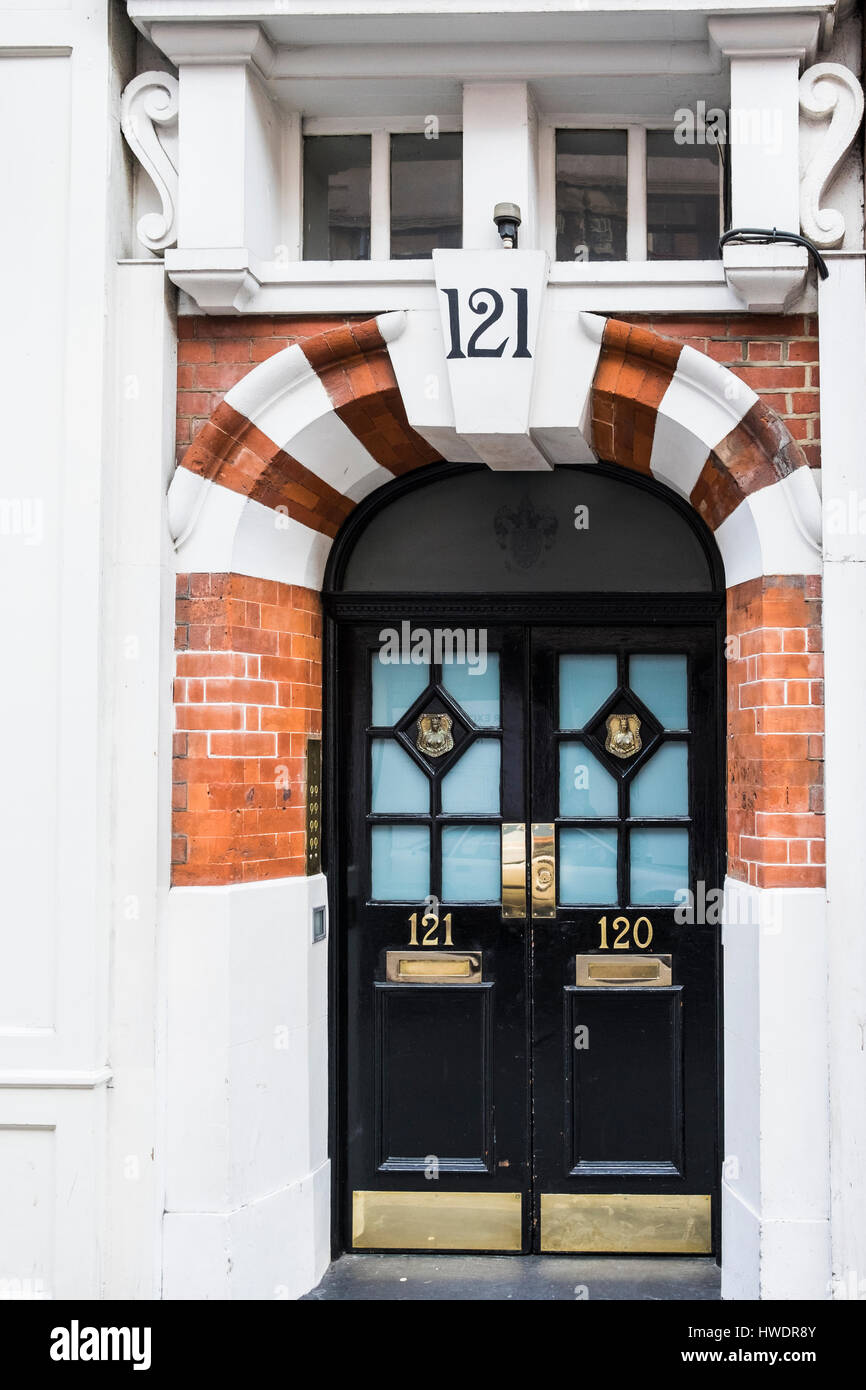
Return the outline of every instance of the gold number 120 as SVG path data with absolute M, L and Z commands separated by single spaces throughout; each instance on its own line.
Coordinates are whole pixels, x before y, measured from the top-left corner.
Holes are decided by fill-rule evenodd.
M 648 917 L 642 916 L 635 919 L 633 926 L 627 917 L 619 916 L 613 919 L 611 928 L 616 934 L 613 940 L 613 949 L 629 949 L 631 944 L 628 938 L 630 933 L 637 949 L 647 949 L 652 942 L 653 934 L 652 923 Z M 599 950 L 609 949 L 607 915 L 599 918 L 600 934 Z

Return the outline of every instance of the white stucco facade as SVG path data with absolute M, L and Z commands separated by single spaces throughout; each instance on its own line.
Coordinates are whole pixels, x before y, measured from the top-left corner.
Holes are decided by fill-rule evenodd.
M 4 141 L 10 172 L 3 378 L 9 403 L 0 561 L 8 679 L 4 682 L 3 915 L 0 1012 L 0 1280 L 40 1297 L 294 1299 L 316 1284 L 330 1260 L 327 945 L 311 942 L 311 910 L 328 899 L 323 875 L 233 886 L 170 887 L 172 698 L 175 571 L 235 570 L 318 588 L 328 548 L 285 531 L 292 553 L 261 557 L 272 541 L 237 495 L 182 479 L 172 494 L 177 316 L 210 314 L 409 316 L 388 346 L 411 425 L 445 454 L 453 442 L 493 466 L 530 467 L 594 457 L 574 418 L 575 377 L 589 387 L 599 346 L 585 315 L 819 314 L 824 539 L 815 563 L 761 560 L 728 583 L 763 573 L 824 571 L 828 889 L 756 889 L 729 879 L 725 958 L 723 1298 L 866 1297 L 866 946 L 858 830 L 866 748 L 856 711 L 865 705 L 866 523 L 839 527 L 838 516 L 862 511 L 866 372 L 860 23 L 849 6 L 827 3 L 539 5 L 498 0 L 485 15 L 463 1 L 286 5 L 278 0 L 73 0 L 66 8 L 8 3 L 0 9 Z M 521 204 L 521 249 L 535 254 L 545 297 L 544 362 L 521 420 L 491 430 L 486 402 L 423 389 L 442 364 L 440 305 L 432 261 L 315 262 L 302 260 L 301 149 L 303 130 L 398 129 L 432 113 L 464 133 L 464 253 L 499 252 L 492 203 Z M 561 114 L 637 130 L 701 99 L 724 108 L 778 110 L 772 136 L 732 151 L 731 225 L 787 229 L 817 240 L 831 274 L 818 283 L 804 246 L 736 246 L 714 261 L 556 262 L 551 140 Z M 723 436 L 724 399 L 698 370 L 672 392 L 664 425 L 673 453 Z M 243 414 L 289 411 L 294 432 L 319 419 L 318 384 L 282 383 L 265 399 L 235 387 Z M 771 550 L 776 518 L 748 517 Z M 822 93 L 807 74 L 827 63 Z

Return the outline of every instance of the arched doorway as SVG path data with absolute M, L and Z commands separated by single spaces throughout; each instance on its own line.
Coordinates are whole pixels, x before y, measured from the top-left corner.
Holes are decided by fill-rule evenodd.
M 693 508 L 658 483 L 604 464 L 531 474 L 495 473 L 475 466 L 436 464 L 386 486 L 354 511 L 332 549 L 324 586 L 328 710 L 325 729 L 332 921 L 332 1096 L 336 1244 L 343 1249 L 716 1253 L 719 1247 L 719 911 L 688 912 L 689 892 L 704 903 L 724 877 L 724 578 L 713 537 Z
M 301 1196 L 284 1220 L 281 1248 L 300 1249 L 319 1270 L 331 1237 L 327 1189 L 340 1151 L 327 1114 L 344 1114 L 344 1097 L 328 1094 L 326 947 L 312 936 L 310 917 L 324 902 L 327 885 L 305 858 L 305 817 L 310 811 L 309 743 L 321 733 L 321 589 L 332 542 L 381 488 L 394 488 L 446 452 L 461 457 L 446 395 L 431 406 L 425 387 L 446 368 L 425 314 L 413 310 L 360 324 L 340 325 L 277 352 L 239 378 L 195 436 L 170 484 L 169 520 L 177 554 L 177 666 L 171 940 L 196 939 L 207 918 L 207 951 L 214 952 L 210 916 L 219 902 L 231 923 L 260 931 L 256 950 L 231 954 L 234 992 L 260 999 L 261 981 L 310 980 L 277 1015 L 299 1046 L 276 1052 L 267 1029 L 256 1081 L 231 1101 L 229 1129 L 248 1135 L 250 1108 L 271 1112 L 292 1136 L 270 1146 L 264 1176 L 244 1192 L 270 1192 L 281 1185 Z M 817 1065 L 808 1085 L 773 1041 L 776 1018 L 823 1017 L 811 962 L 823 904 L 820 504 L 811 468 L 780 417 L 730 372 L 702 354 L 640 326 L 576 315 L 577 348 L 542 352 L 537 369 L 546 386 L 535 423 L 559 470 L 578 438 L 627 477 L 660 482 L 709 527 L 724 563 L 726 594 L 726 830 L 724 1273 L 730 1297 L 753 1297 L 757 1288 L 790 1288 L 788 1249 L 809 1246 L 824 1187 L 790 1187 L 782 1178 L 789 1152 L 821 1150 L 823 1090 Z M 207 1166 L 210 1138 L 188 1106 L 179 1106 L 174 1142 Z M 198 994 L 200 950 L 187 950 L 184 988 L 172 992 L 181 1034 Z M 223 1075 L 210 1049 L 201 1058 L 195 1085 L 223 1103 Z M 288 941 L 299 958 L 288 973 L 281 954 Z M 190 1085 L 188 1058 L 177 1070 Z

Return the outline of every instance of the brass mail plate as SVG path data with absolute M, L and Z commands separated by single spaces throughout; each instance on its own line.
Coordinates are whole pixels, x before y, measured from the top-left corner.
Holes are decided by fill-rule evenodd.
M 516 1252 L 522 1250 L 522 1198 L 519 1192 L 499 1193 L 457 1192 L 353 1191 L 353 1249 L 441 1250 L 492 1250 Z
M 710 1195 L 678 1194 L 541 1194 L 541 1251 L 562 1253 L 654 1253 L 709 1254 L 712 1248 L 711 1221 L 711 1199 Z
M 482 982 L 482 952 L 448 952 L 436 950 L 432 951 L 386 951 L 386 980 L 394 982 L 467 984 Z
M 607 953 L 578 955 L 576 959 L 576 984 L 583 987 L 628 986 L 661 987 L 670 986 L 672 978 L 672 955 L 632 956 L 612 959 Z

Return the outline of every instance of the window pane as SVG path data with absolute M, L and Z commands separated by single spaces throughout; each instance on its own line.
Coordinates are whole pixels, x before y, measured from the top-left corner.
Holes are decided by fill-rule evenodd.
M 560 815 L 564 817 L 586 817 L 593 816 L 616 817 L 618 813 L 617 785 L 614 778 L 582 743 L 564 742 L 560 746 Z
M 430 874 L 429 869 L 430 835 L 428 828 L 421 826 L 374 826 L 372 830 L 372 899 L 382 901 L 414 902 L 423 900 L 430 893 Z
M 630 789 L 630 813 L 632 817 L 655 817 L 688 815 L 688 753 L 684 743 L 666 743 L 654 753 L 648 762 L 635 776 Z
M 676 902 L 675 893 L 688 887 L 689 832 L 683 828 L 633 829 L 630 835 L 630 867 L 631 876 L 630 901 L 634 904 L 659 905 L 672 905 Z
M 665 655 L 647 654 L 631 656 L 629 663 L 629 683 L 632 689 L 666 729 L 685 729 L 688 723 L 687 706 L 687 658 L 683 655 Z
M 442 811 L 446 813 L 499 814 L 500 806 L 500 747 L 498 739 L 487 738 L 476 741 L 445 776 L 442 781 Z
M 371 138 L 367 135 L 354 136 L 319 136 L 304 138 L 304 260 L 351 260 L 368 259 L 370 255 L 370 220 Z
M 672 130 L 649 130 L 647 134 L 647 255 L 649 260 L 671 260 L 718 259 L 721 201 L 718 147 L 713 145 L 677 144 Z
M 556 200 L 557 260 L 625 260 L 627 223 L 627 135 L 625 131 L 558 130 L 556 134 Z
M 423 771 L 397 742 L 392 740 L 376 739 L 372 745 L 372 782 L 371 811 L 375 813 L 406 813 L 413 812 L 430 813 L 429 780 Z
M 615 904 L 617 900 L 617 848 L 618 832 L 614 829 L 596 830 L 569 828 L 561 830 L 559 840 L 559 902 L 564 905 L 588 905 Z
M 559 728 L 563 730 L 583 728 L 609 695 L 613 694 L 617 684 L 617 661 L 614 655 L 562 656 L 559 663 Z
M 372 722 L 374 726 L 383 727 L 391 726 L 401 718 L 429 684 L 430 676 L 429 666 L 425 663 L 420 665 L 385 662 L 379 654 L 375 654 L 372 663 Z
M 459 248 L 462 244 L 462 135 L 452 132 L 431 140 L 422 134 L 391 135 L 391 259 L 429 257 L 434 248 Z
M 496 902 L 501 897 L 500 839 L 500 827 L 474 826 L 445 827 L 442 832 L 442 897 L 445 902 Z
M 486 657 L 486 665 L 482 670 L 481 652 L 477 644 L 469 654 L 474 654 L 475 663 L 443 664 L 442 673 L 444 687 L 477 727 L 499 728 L 500 717 L 499 655 L 490 653 Z

